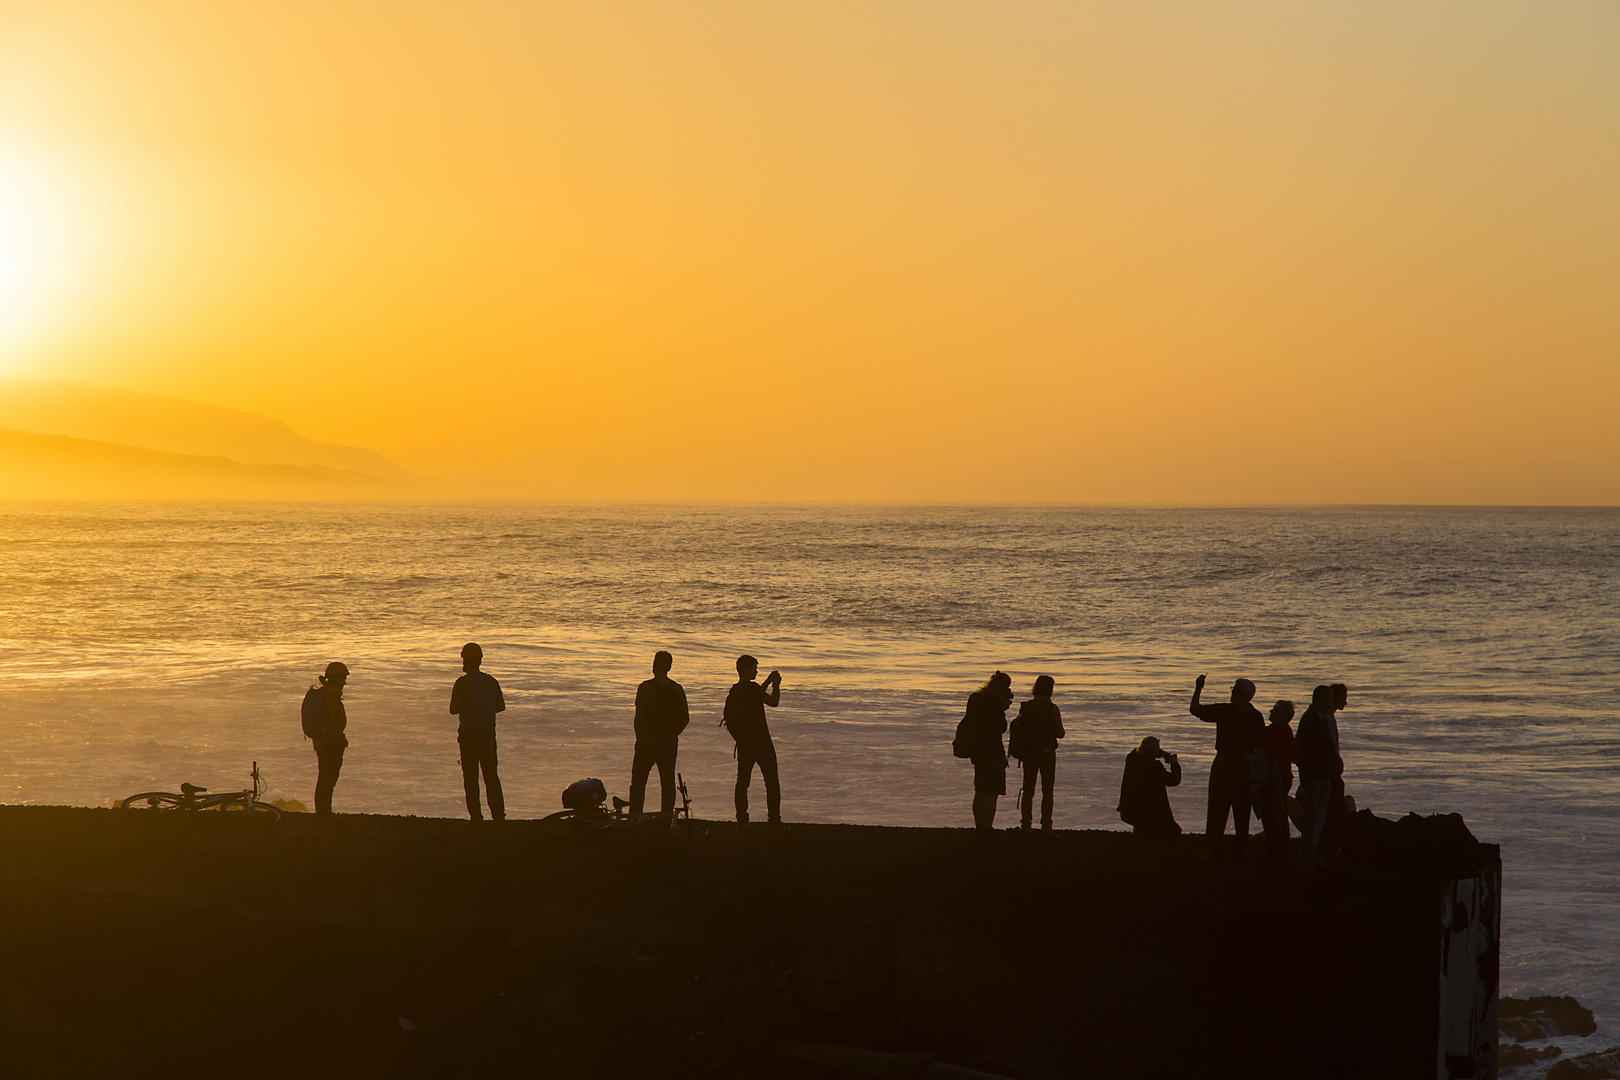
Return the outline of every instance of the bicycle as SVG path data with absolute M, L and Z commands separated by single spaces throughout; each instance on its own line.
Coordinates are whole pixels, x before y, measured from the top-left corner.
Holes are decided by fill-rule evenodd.
M 682 775 L 677 772 L 677 790 L 681 799 L 681 805 L 668 811 L 646 811 L 633 815 L 629 813 L 627 801 L 616 796 L 611 798 L 612 809 L 600 804 L 588 807 L 564 809 L 540 820 L 541 831 L 551 836 L 594 838 L 612 836 L 650 837 L 674 826 L 680 820 L 690 821 L 691 800 Z
M 125 810 L 176 810 L 193 811 L 217 809 L 227 813 L 243 813 L 256 820 L 279 821 L 282 816 L 280 810 L 266 802 L 258 801 L 265 789 L 255 760 L 252 769 L 252 787 L 246 790 L 208 794 L 208 789 L 187 783 L 181 784 L 181 793 L 161 792 L 147 792 L 130 796 L 119 802 L 119 808 Z

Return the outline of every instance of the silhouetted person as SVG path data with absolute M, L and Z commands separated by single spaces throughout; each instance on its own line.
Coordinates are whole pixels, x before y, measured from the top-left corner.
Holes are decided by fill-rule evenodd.
M 1163 751 L 1157 738 L 1149 736 L 1143 739 L 1139 747 L 1128 754 L 1126 758 L 1117 810 L 1123 821 L 1133 826 L 1133 833 L 1148 838 L 1174 838 L 1183 831 L 1174 819 L 1166 789 L 1180 785 L 1182 774 L 1177 755 Z
M 753 681 L 758 673 L 758 662 L 753 656 L 743 655 L 735 663 L 740 680 L 730 690 L 724 707 L 723 722 L 735 739 L 738 768 L 735 790 L 735 806 L 739 827 L 746 826 L 749 820 L 748 790 L 756 764 L 765 783 L 768 823 L 775 828 L 782 827 L 780 811 L 780 789 L 777 757 L 766 719 L 765 706 L 778 707 L 780 699 L 781 674 L 773 669 L 762 684 Z
M 1065 736 L 1059 707 L 1051 700 L 1056 685 L 1050 676 L 1042 675 L 1037 678 L 1032 688 L 1032 698 L 1020 703 L 1019 718 L 1022 722 L 1024 756 L 1021 807 L 1021 829 L 1027 832 L 1032 829 L 1035 786 L 1038 779 L 1041 786 L 1041 827 L 1043 832 L 1051 832 L 1053 827 L 1053 791 L 1057 742 Z
M 319 733 L 311 736 L 318 762 L 318 775 L 314 797 L 316 814 L 332 816 L 332 800 L 348 741 L 346 737 L 346 712 L 342 697 L 349 671 L 343 663 L 334 661 L 327 666 L 325 673 L 317 678 L 317 686 L 311 688 L 321 694 L 321 724 Z
M 1295 714 L 1295 707 L 1292 701 L 1280 700 L 1272 706 L 1268 723 L 1249 758 L 1251 803 L 1265 830 L 1268 858 L 1276 862 L 1285 862 L 1287 857 L 1288 825 L 1286 798 L 1294 780 L 1292 767 L 1294 736 L 1289 724 Z
M 469 642 L 461 649 L 464 673 L 454 684 L 449 712 L 460 717 L 458 735 L 467 807 L 472 821 L 483 822 L 480 799 L 479 776 L 481 770 L 492 819 L 498 822 L 505 821 L 504 799 L 498 773 L 496 733 L 496 714 L 505 710 L 504 696 L 497 680 L 480 670 L 483 654 L 479 644 Z
M 1324 846 L 1330 851 L 1337 852 L 1342 848 L 1352 804 L 1346 797 L 1346 789 L 1343 776 L 1344 767 L 1337 713 L 1347 707 L 1348 693 L 1346 683 L 1332 683 L 1329 687 L 1333 697 L 1330 711 L 1327 716 L 1328 726 L 1335 752 L 1338 757 L 1338 774 L 1334 778 L 1328 799 L 1326 820 L 1323 831 Z
M 1006 793 L 1007 756 L 1001 737 L 1008 727 L 1006 713 L 1013 700 L 1010 676 L 997 670 L 979 690 L 970 695 L 966 711 L 973 733 L 973 750 L 971 757 L 974 768 L 973 816 L 978 838 L 982 843 L 992 839 L 998 797 Z
M 1318 685 L 1313 692 L 1312 702 L 1300 719 L 1294 745 L 1294 763 L 1298 769 L 1299 791 L 1302 813 L 1301 870 L 1318 870 L 1322 863 L 1320 844 L 1335 783 L 1342 776 L 1343 763 L 1338 750 L 1333 723 L 1334 690 L 1326 685 Z
M 655 654 L 652 665 L 653 677 L 639 685 L 636 697 L 634 722 L 635 742 L 628 811 L 633 815 L 642 813 L 649 772 L 655 764 L 658 769 L 661 787 L 661 811 L 673 811 L 676 794 L 676 764 L 679 736 L 689 723 L 689 710 L 684 688 L 667 676 L 674 660 L 669 652 L 660 650 Z
M 1265 726 L 1264 718 L 1252 704 L 1255 688 L 1251 681 L 1241 678 L 1234 682 L 1229 703 L 1203 705 L 1200 700 L 1206 677 L 1202 674 L 1197 677 L 1189 711 L 1203 721 L 1216 724 L 1216 754 L 1210 769 L 1206 834 L 1210 861 L 1222 859 L 1222 838 L 1229 811 L 1233 819 L 1235 837 L 1234 854 L 1240 859 L 1246 854 L 1250 821 L 1249 770 L 1247 758 Z

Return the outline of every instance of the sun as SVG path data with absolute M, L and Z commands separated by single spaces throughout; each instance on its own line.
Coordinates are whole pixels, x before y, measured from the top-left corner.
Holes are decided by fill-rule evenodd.
M 78 277 L 85 237 L 74 210 L 71 186 L 45 164 L 0 141 L 0 359 L 57 319 Z

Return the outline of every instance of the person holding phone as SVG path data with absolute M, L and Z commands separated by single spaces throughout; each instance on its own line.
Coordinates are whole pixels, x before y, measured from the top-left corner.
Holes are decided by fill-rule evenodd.
M 1149 838 L 1172 838 L 1180 835 L 1182 830 L 1175 820 L 1168 800 L 1167 789 L 1181 784 L 1182 772 L 1177 755 L 1163 750 L 1157 738 L 1150 736 L 1143 739 L 1138 748 L 1127 754 L 1117 810 L 1122 820 L 1131 825 L 1135 834 Z
M 765 784 L 768 823 L 774 830 L 783 828 L 780 807 L 781 798 L 777 757 L 766 719 L 765 706 L 777 707 L 780 701 L 781 673 L 773 669 L 761 684 L 755 682 L 759 666 L 756 658 L 745 654 L 735 662 L 739 680 L 728 693 L 722 720 L 734 739 L 738 767 L 735 791 L 735 806 L 739 828 L 746 827 L 749 821 L 748 787 L 756 764 Z

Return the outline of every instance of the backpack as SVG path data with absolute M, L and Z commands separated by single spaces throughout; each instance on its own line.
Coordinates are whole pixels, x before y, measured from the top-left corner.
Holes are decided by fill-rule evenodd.
M 1035 755 L 1030 746 L 1029 732 L 1030 722 L 1022 713 L 1011 721 L 1008 732 L 1008 755 L 1024 763 Z
M 312 686 L 306 693 L 301 706 L 302 731 L 305 737 L 311 739 L 319 739 L 325 732 L 325 723 L 324 710 L 325 694 L 320 686 Z
M 600 806 L 606 801 L 607 795 L 605 786 L 600 779 L 589 778 L 577 781 L 563 791 L 562 802 L 565 808 L 575 810 L 589 810 Z
M 977 731 L 972 714 L 970 709 L 959 722 L 952 744 L 952 752 L 955 757 L 965 759 L 973 757 L 974 751 L 979 740 Z

